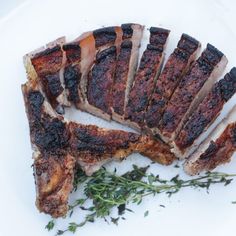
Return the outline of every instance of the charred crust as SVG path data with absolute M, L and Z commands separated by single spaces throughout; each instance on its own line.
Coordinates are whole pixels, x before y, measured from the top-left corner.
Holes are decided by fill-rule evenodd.
M 150 44 L 157 45 L 165 45 L 167 39 L 169 35 L 170 31 L 166 29 L 155 27 L 151 27 L 150 30 Z
M 81 49 L 79 44 L 77 43 L 69 43 L 71 44 L 67 44 L 63 45 L 63 49 L 66 53 L 66 56 L 69 63 L 74 63 L 72 62 L 80 61 L 81 59 Z
M 148 50 L 157 51 L 161 53 L 162 51 L 163 53 L 163 48 L 164 50 L 163 45 L 158 44 L 160 45 L 156 45 L 148 44 L 147 47 Z
M 186 50 L 181 50 L 178 48 L 176 48 L 173 53 L 177 59 L 181 60 L 182 61 L 188 61 L 189 57 L 190 57 L 190 53 Z
M 126 40 L 121 43 L 121 48 L 126 48 L 131 49 L 133 44 L 132 41 L 128 40 Z
M 236 79 L 236 67 L 233 67 L 230 71 L 229 73 L 231 78 L 234 80 Z
M 32 65 L 33 65 L 36 72 L 39 77 L 42 77 L 49 74 L 53 74 L 58 72 L 61 68 L 62 67 L 63 55 L 62 51 L 60 46 L 57 46 L 53 48 L 49 48 L 41 52 L 40 52 L 33 57 L 31 59 Z
M 47 117 L 43 117 L 40 121 L 36 122 L 32 127 L 34 131 L 33 132 L 34 140 L 37 147 L 43 152 L 50 152 L 65 148 L 68 146 L 69 136 L 68 132 L 66 128 L 66 124 L 57 118 L 55 118 L 51 119 Z
M 70 66 L 72 65 L 65 67 L 64 74 L 65 88 L 68 89 L 69 93 L 68 98 L 69 101 L 73 101 L 74 103 L 78 103 L 80 100 L 78 89 L 79 84 L 81 77 L 81 73 L 79 69 L 79 66 Z
M 192 37 L 186 34 L 182 34 L 182 35 L 178 43 L 177 47 L 182 50 L 189 53 L 190 54 L 191 54 L 196 51 L 200 44 L 199 41 Z
M 116 55 L 116 48 L 117 47 L 113 46 L 111 47 L 110 47 L 98 53 L 97 52 L 96 59 L 96 60 L 98 63 L 102 60 L 110 56 L 111 55 L 112 57 L 115 53 Z
M 115 27 L 107 27 L 99 29 L 93 31 L 93 35 L 95 39 L 95 46 L 98 47 L 102 46 L 108 43 L 114 43 L 116 39 L 116 34 Z
M 29 106 L 28 106 L 30 110 L 29 113 L 30 114 L 34 117 L 39 118 L 41 113 L 42 106 L 45 99 L 44 98 L 42 94 L 40 93 L 42 92 L 36 91 L 30 91 L 27 95 L 27 101 Z
M 132 43 L 130 40 L 126 40 L 122 43 L 120 52 L 117 61 L 116 66 L 116 70 L 114 78 L 113 89 L 112 108 L 113 106 L 114 112 L 115 112 L 121 115 L 123 115 L 124 114 L 125 92 L 127 80 L 127 77 L 129 69 L 129 62 L 131 54 L 132 47 Z
M 147 125 L 150 128 L 156 127 L 160 121 L 162 112 L 166 104 L 166 102 L 164 98 L 163 98 L 159 100 L 153 99 L 150 101 L 150 105 L 148 111 L 147 111 L 145 116 Z
M 123 33 L 122 39 L 124 40 L 125 39 L 131 38 L 133 34 L 132 24 L 133 25 L 132 23 L 127 23 L 129 24 L 122 24 L 121 26 Z
M 201 154 L 199 160 L 206 161 L 210 159 L 217 153 L 218 149 L 218 145 L 213 141 L 211 141 L 209 146 L 203 154 Z
M 35 59 L 41 57 L 47 56 L 52 54 L 56 52 L 61 52 L 61 46 L 59 45 L 54 46 L 56 47 L 48 48 L 38 53 L 37 53 L 32 57 Z
M 59 74 L 54 74 L 52 75 L 47 75 L 42 78 L 43 82 L 46 92 L 49 97 L 50 100 L 52 100 L 56 97 L 58 96 L 63 92 L 63 88 L 62 88 L 59 76 Z
M 201 57 L 205 60 L 210 64 L 213 66 L 217 65 L 220 61 L 221 59 L 224 55 L 224 54 L 212 45 L 211 44 L 207 44 L 207 47 L 203 52 Z
M 224 77 L 224 78 L 219 81 L 219 85 L 222 97 L 226 103 L 235 93 L 236 91 L 236 77 L 232 77 L 231 75 L 231 71 L 230 73 L 227 73 Z
M 200 56 L 202 57 L 198 58 L 197 62 L 199 67 L 204 74 L 207 75 L 211 74 L 212 70 L 213 72 L 214 66 L 209 63 L 208 60 L 205 60 L 205 57 Z
M 164 126 L 168 125 L 169 124 L 174 124 L 175 118 L 174 114 L 172 114 L 174 113 L 168 110 L 166 110 L 163 115 L 161 125 Z
M 97 54 L 96 62 L 95 63 L 93 67 L 88 76 L 88 80 L 87 91 L 88 102 L 101 110 L 106 113 L 111 114 L 111 108 L 110 110 L 112 92 L 113 78 L 115 72 L 116 52 L 116 48 L 117 47 L 113 46 L 109 48 L 108 48 Z
M 80 127 L 74 127 L 72 133 L 73 131 L 73 139 L 72 141 L 77 151 L 81 151 L 88 152 L 92 154 L 96 154 L 101 155 L 106 154 L 110 155 L 114 154 L 119 148 L 128 149 L 131 143 L 135 143 L 139 140 L 139 136 L 138 134 L 122 132 L 117 132 L 111 131 L 103 133 L 103 131 L 101 131 L 94 126 L 82 126 Z

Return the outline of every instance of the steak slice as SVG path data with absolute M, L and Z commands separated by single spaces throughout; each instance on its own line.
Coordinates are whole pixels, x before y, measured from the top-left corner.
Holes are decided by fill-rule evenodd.
M 235 105 L 228 115 L 214 130 L 208 137 L 200 146 L 197 151 L 193 153 L 190 157 L 184 164 L 184 170 L 190 175 L 195 175 L 203 171 L 208 171 L 212 170 L 218 166 L 225 163 L 230 161 L 232 155 L 236 149 L 236 123 L 235 121 L 236 107 Z
M 124 113 L 130 89 L 132 85 L 134 77 L 135 72 L 137 68 L 139 53 L 139 49 L 141 42 L 144 27 L 138 24 L 123 24 L 121 27 L 123 32 L 122 41 L 118 57 L 117 56 L 116 70 L 113 83 L 112 102 L 112 119 L 117 121 L 124 124 Z
M 145 115 L 145 124 L 147 128 L 152 130 L 152 132 L 156 133 L 155 128 L 157 129 L 159 123 L 161 119 L 167 104 L 177 86 L 184 75 L 189 68 L 191 63 L 195 60 L 198 53 L 200 49 L 200 43 L 195 39 L 186 34 L 182 34 L 182 35 L 177 45 L 177 47 L 170 56 L 167 61 L 162 72 L 157 81 L 155 89 L 150 100 L 150 103 L 148 107 L 147 111 Z
M 125 119 L 127 124 L 133 128 L 140 130 L 143 125 L 144 117 L 149 101 L 155 87 L 156 81 L 159 75 L 162 65 L 164 57 L 164 51 L 168 36 L 170 31 L 168 30 L 154 27 L 150 27 L 150 36 L 149 43 L 147 47 L 142 56 L 140 64 L 134 80 L 133 85 L 131 89 L 129 94 L 128 101 L 125 111 Z
M 118 130 L 112 130 L 108 129 L 100 128 L 94 125 L 84 125 L 72 122 L 70 122 L 69 127 L 71 138 L 70 140 L 71 154 L 75 157 L 79 164 L 84 170 L 86 174 L 90 175 L 101 167 L 105 163 L 115 159 L 116 160 L 122 160 L 128 156 L 132 153 L 136 152 L 140 153 L 154 161 L 165 165 L 169 165 L 175 160 L 175 156 L 170 151 L 169 146 L 164 143 L 160 140 L 156 140 L 146 135 L 142 135 L 124 131 Z
M 235 94 L 236 90 L 236 68 L 232 68 L 230 72 L 225 75 L 223 79 L 222 79 L 214 85 L 212 89 L 206 96 L 193 113 L 178 135 L 174 143 L 174 148 L 173 152 L 180 157 L 185 158 L 189 156 L 200 144 L 204 139 L 205 134 L 203 133 L 211 126 L 217 126 L 215 120 L 219 115 L 225 103 Z
M 93 63 L 90 68 L 86 67 L 82 77 L 82 85 L 81 83 L 82 94 L 84 94 L 84 100 L 83 109 L 88 112 L 104 119 L 109 120 L 111 119 L 111 101 L 112 89 L 114 73 L 115 73 L 116 63 L 117 51 L 119 51 L 122 38 L 122 32 L 121 27 L 108 27 L 93 31 L 93 38 L 95 45 L 93 52 Z M 84 46 L 86 49 L 86 44 Z M 86 55 L 86 52 L 83 54 Z
M 75 160 L 69 153 L 69 134 L 67 128 L 67 124 L 63 122 L 63 118 L 56 113 L 54 111 L 50 105 L 45 99 L 37 80 L 32 80 L 21 86 L 24 98 L 26 111 L 28 118 L 30 130 L 31 143 L 34 150 L 33 156 L 34 160 L 34 173 L 36 188 L 36 205 L 40 212 L 43 212 L 51 215 L 54 217 L 60 217 L 66 215 L 68 208 L 68 198 L 72 188 L 74 172 Z
M 206 49 L 202 53 L 195 63 L 194 62 L 190 69 L 180 82 L 168 103 L 159 126 L 159 131 L 160 129 L 162 139 L 167 142 L 172 142 L 176 137 L 183 126 L 188 119 L 190 114 L 196 109 L 198 105 L 203 99 L 206 95 L 211 89 L 219 75 L 221 74 L 227 63 L 227 60 L 223 53 L 214 47 L 212 45 L 208 44 Z
M 60 114 L 64 114 L 64 106 L 70 106 L 70 103 L 67 98 L 64 88 L 65 88 L 63 78 L 63 70 L 65 63 L 65 56 L 62 50 L 62 45 L 66 42 L 64 37 L 56 40 L 48 44 L 44 47 L 37 51 L 29 53 L 30 54 L 25 55 L 24 60 L 25 65 L 28 76 L 28 78 L 33 79 L 39 79 L 43 90 L 47 98 L 54 109 Z

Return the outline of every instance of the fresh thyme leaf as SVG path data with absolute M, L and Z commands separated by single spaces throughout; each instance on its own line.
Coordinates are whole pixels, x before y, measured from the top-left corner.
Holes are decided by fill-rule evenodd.
M 159 206 L 163 208 L 165 208 L 165 205 L 160 204 Z
M 49 231 L 53 229 L 55 225 L 54 220 L 50 220 L 46 226 L 44 227 Z
M 101 218 L 108 222 L 108 218 L 111 223 L 117 224 L 119 219 L 126 220 L 123 216 L 119 218 L 119 215 L 123 215 L 126 210 L 130 211 L 132 210 L 126 208 L 127 204 L 131 203 L 140 204 L 145 197 L 151 195 L 157 195 L 163 193 L 167 194 L 169 197 L 178 192 L 184 188 L 204 188 L 208 191 L 211 185 L 216 184 L 223 184 L 226 186 L 232 182 L 232 177 L 236 176 L 228 174 L 216 172 L 208 172 L 204 175 L 186 180 L 180 179 L 179 175 L 174 176 L 171 180 L 163 180 L 157 175 L 147 173 L 149 166 L 143 167 L 139 167 L 133 164 L 133 169 L 120 176 L 116 175 L 116 170 L 112 173 L 103 168 L 99 170 L 90 177 L 87 176 L 79 169 L 75 176 L 74 187 L 75 192 L 78 184 L 83 184 L 85 197 L 77 199 L 73 204 L 69 206 L 68 217 L 72 215 L 75 208 L 79 207 L 80 209 L 89 211 L 82 222 L 77 223 L 71 222 L 65 230 L 58 230 L 56 235 L 61 235 L 68 231 L 74 233 L 78 228 L 83 226 L 89 222 L 93 223 L 97 218 Z M 118 217 L 114 217 L 106 218 L 110 215 L 112 208 L 118 208 L 118 212 Z M 145 211 L 144 216 L 147 216 L 149 212 Z M 45 228 L 52 227 L 52 224 Z M 160 205 L 161 207 L 165 207 L 164 205 Z M 231 203 L 236 204 L 236 201 Z
M 116 225 L 118 225 L 118 223 L 119 217 L 115 218 L 111 217 L 111 222 Z
M 145 210 L 144 217 L 147 217 L 149 213 L 148 209 L 146 212 Z
M 126 207 L 126 205 L 124 204 L 122 204 L 118 206 L 118 214 L 120 215 L 124 214 Z
M 174 168 L 180 168 L 180 167 L 177 163 L 176 165 L 175 163 Z
M 236 204 L 236 201 L 232 201 L 232 204 Z

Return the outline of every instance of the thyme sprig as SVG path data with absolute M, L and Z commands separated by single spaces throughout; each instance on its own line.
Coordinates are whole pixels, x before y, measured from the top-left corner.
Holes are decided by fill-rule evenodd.
M 78 228 L 83 226 L 89 222 L 94 222 L 96 219 L 101 218 L 108 222 L 108 217 L 110 222 L 117 224 L 120 217 L 126 210 L 132 211 L 126 208 L 127 203 L 131 203 L 140 204 L 144 197 L 151 195 L 155 196 L 164 192 L 169 197 L 183 189 L 188 187 L 195 188 L 203 188 L 208 190 L 211 185 L 220 183 L 226 185 L 230 184 L 233 179 L 236 175 L 217 172 L 208 172 L 204 175 L 186 180 L 181 179 L 178 174 L 171 179 L 167 180 L 161 179 L 159 175 L 149 174 L 147 172 L 148 167 L 138 167 L 134 165 L 132 170 L 120 176 L 114 172 L 110 172 L 103 168 L 98 171 L 88 178 L 80 169 L 75 177 L 74 191 L 76 191 L 78 183 L 84 183 L 84 192 L 85 198 L 77 199 L 73 204 L 69 206 L 68 216 L 70 217 L 73 213 L 75 208 L 79 207 L 81 209 L 89 212 L 85 217 L 83 221 L 79 223 L 71 222 L 65 230 L 58 230 L 56 235 L 61 235 L 67 232 L 75 233 Z M 111 217 L 111 210 L 116 207 L 118 208 L 118 218 Z M 92 202 L 91 206 L 86 207 L 88 201 Z M 148 211 L 146 211 L 144 215 L 148 216 Z M 49 223 L 47 229 L 51 228 Z

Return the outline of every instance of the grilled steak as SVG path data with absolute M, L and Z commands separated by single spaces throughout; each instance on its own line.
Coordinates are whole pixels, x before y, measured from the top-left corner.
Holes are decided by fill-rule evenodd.
M 168 59 L 162 72 L 157 81 L 156 86 L 150 101 L 145 117 L 146 126 L 151 129 L 154 133 L 158 133 L 154 130 L 158 125 L 161 119 L 163 113 L 165 109 L 167 103 L 171 97 L 176 87 L 178 86 L 179 82 L 188 69 L 193 60 L 195 60 L 198 52 L 200 49 L 200 43 L 195 39 L 183 33 L 177 45 L 177 47 Z
M 211 125 L 215 126 L 215 123 L 213 123 L 222 110 L 225 103 L 235 94 L 236 90 L 236 68 L 233 68 L 230 72 L 225 75 L 223 79 L 222 79 L 214 85 L 212 89 L 206 96 L 192 115 L 183 128 L 180 132 L 174 143 L 174 153 L 183 158 L 188 157 L 199 145 L 203 140 L 204 133 L 209 127 Z
M 122 32 L 121 27 L 109 27 L 93 31 L 93 35 L 95 42 L 96 51 L 95 52 L 96 57 L 91 69 L 88 74 L 87 78 L 86 89 L 86 97 L 84 107 L 85 110 L 97 116 L 101 117 L 105 119 L 110 120 L 112 112 L 111 111 L 111 103 L 113 79 L 116 67 L 116 63 L 117 51 L 119 51 L 120 46 L 122 39 Z
M 94 125 L 84 125 L 72 122 L 70 122 L 69 127 L 71 137 L 70 141 L 71 153 L 76 159 L 81 167 L 85 170 L 85 172 L 89 175 L 97 170 L 105 163 L 114 159 L 121 160 L 128 156 L 132 153 L 137 152 L 142 154 L 148 157 L 154 161 L 165 165 L 169 165 L 175 160 L 175 156 L 170 152 L 169 146 L 165 144 L 159 140 L 155 140 L 149 136 L 132 133 L 119 130 L 111 130 L 100 128 Z
M 42 48 L 38 51 L 27 54 L 24 58 L 25 65 L 27 73 L 28 73 L 30 78 L 33 79 L 38 78 L 42 86 L 44 92 L 53 108 L 59 113 L 62 114 L 64 113 L 64 106 L 70 106 L 70 103 L 67 98 L 64 88 L 64 84 L 62 76 L 65 63 L 65 58 L 64 54 L 62 50 L 62 44 L 65 43 L 65 38 L 61 38 L 48 44 L 46 48 Z
M 34 79 L 22 86 L 25 103 L 26 112 L 28 117 L 31 141 L 34 152 L 33 156 L 34 160 L 34 174 L 36 186 L 36 205 L 40 211 L 51 215 L 54 217 L 59 217 L 65 215 L 67 211 L 68 196 L 72 189 L 75 160 L 68 152 L 69 148 L 69 134 L 67 130 L 67 126 L 62 117 L 56 114 L 52 109 L 50 105 L 46 102 L 40 87 Z
M 139 130 L 143 125 L 144 115 L 147 107 L 149 103 L 149 100 L 154 90 L 157 78 L 160 72 L 164 57 L 164 51 L 167 40 L 169 34 L 169 30 L 159 28 L 151 27 L 150 30 L 150 39 L 146 49 L 143 54 L 141 60 L 138 70 L 135 76 L 134 82 L 129 94 L 128 101 L 125 111 L 125 117 L 126 121 L 130 126 Z
M 128 95 L 133 82 L 134 76 L 138 63 L 139 49 L 142 37 L 144 27 L 140 25 L 136 24 L 123 24 L 121 27 L 123 32 L 122 41 L 119 54 L 117 59 L 115 76 L 114 77 L 112 97 L 112 119 L 117 121 L 123 123 L 124 117 L 124 113 L 127 102 Z
M 227 64 L 227 60 L 223 53 L 208 43 L 207 47 L 200 56 L 180 82 L 178 86 L 172 96 L 166 108 L 159 126 L 161 132 L 161 136 L 164 140 L 168 142 L 173 141 L 188 118 L 205 96 L 211 89 L 215 81 L 219 75 L 223 70 Z
M 184 169 L 187 173 L 191 175 L 195 175 L 203 171 L 208 171 L 212 170 L 218 166 L 218 165 L 223 164 L 230 161 L 232 155 L 236 149 L 236 121 L 235 123 L 236 106 L 235 106 L 228 115 L 214 130 L 209 136 L 200 146 L 196 152 L 191 155 L 189 159 L 184 163 Z
M 56 113 L 46 99 L 39 83 L 39 80 L 29 80 L 22 88 L 25 104 L 26 111 L 29 123 L 31 141 L 34 152 L 33 156 L 34 160 L 34 173 L 36 185 L 36 204 L 39 210 L 45 213 L 50 214 L 54 217 L 59 217 L 65 215 L 68 208 L 67 204 L 69 194 L 72 189 L 75 163 L 78 162 L 88 175 L 97 170 L 100 166 L 113 158 L 121 160 L 134 152 L 138 152 L 148 157 L 154 161 L 167 165 L 172 163 L 175 159 L 174 154 L 170 152 L 170 147 L 158 139 L 156 140 L 149 136 L 132 133 L 119 130 L 113 130 L 103 129 L 93 125 L 84 125 L 73 122 L 68 122 L 61 116 Z

